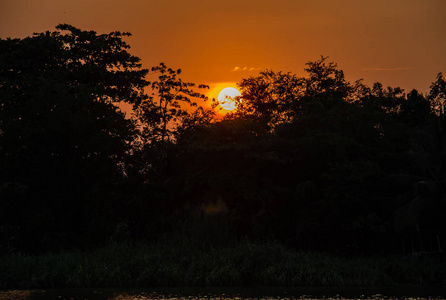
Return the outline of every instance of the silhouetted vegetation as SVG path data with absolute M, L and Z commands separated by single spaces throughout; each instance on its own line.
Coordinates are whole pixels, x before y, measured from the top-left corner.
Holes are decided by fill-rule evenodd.
M 97 248 L 87 253 L 73 251 L 56 254 L 47 253 L 37 256 L 20 254 L 10 254 L 0 259 L 0 266 L 9 272 L 0 272 L 0 289 L 70 288 L 103 287 L 210 286 L 274 286 L 289 287 L 296 286 L 307 287 L 311 286 L 324 287 L 374 287 L 393 286 L 438 285 L 442 283 L 446 275 L 445 263 L 439 263 L 435 259 L 417 260 L 406 260 L 399 258 L 341 258 L 325 254 L 296 252 L 274 243 L 253 244 L 245 241 L 233 247 L 223 247 L 205 250 L 199 250 L 187 247 L 187 243 L 173 244 L 169 242 L 153 244 L 132 246 L 117 244 Z
M 62 251 L 89 251 L 112 243 L 156 243 L 162 240 L 188 240 L 187 247 L 205 252 L 216 247 L 246 244 L 246 240 L 259 243 L 274 241 L 290 249 L 339 255 L 394 255 L 443 256 L 442 251 L 446 245 L 446 200 L 445 191 L 446 151 L 445 80 L 441 72 L 432 84 L 430 93 L 424 95 L 415 90 L 406 93 L 400 88 L 384 87 L 379 82 L 370 87 L 360 81 L 348 82 L 337 65 L 324 58 L 306 64 L 307 77 L 269 70 L 240 81 L 241 97 L 236 111 L 217 121 L 214 110 L 197 106 L 197 100 L 208 100 L 200 91 L 208 86 L 184 82 L 180 77 L 181 70 L 173 70 L 162 63 L 150 70 L 143 69 L 139 58 L 128 53 L 129 45 L 122 40 L 128 33 L 99 34 L 60 24 L 54 32 L 39 33 L 25 39 L 0 39 L 0 252 L 7 257 L 30 259 L 15 253 L 35 254 Z M 139 270 L 133 276 L 153 276 L 155 284 L 169 284 L 169 278 Z M 239 284 L 243 274 L 228 261 L 218 272 L 239 272 L 234 283 Z M 172 283 L 208 284 L 204 278 L 186 280 L 172 279 Z M 279 265 L 272 263 L 265 271 L 278 281 Z M 120 108 L 124 103 L 134 112 L 126 116 Z M 116 278 L 106 284 L 133 282 Z M 74 267 L 79 268 L 78 256 Z

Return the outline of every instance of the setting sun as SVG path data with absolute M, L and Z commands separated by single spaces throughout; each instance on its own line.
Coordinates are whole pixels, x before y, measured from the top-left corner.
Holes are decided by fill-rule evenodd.
M 236 97 L 240 97 L 241 95 L 240 91 L 235 88 L 231 87 L 227 87 L 220 91 L 220 92 L 218 96 L 218 100 L 222 108 L 229 111 L 236 109 L 236 104 L 235 99 Z

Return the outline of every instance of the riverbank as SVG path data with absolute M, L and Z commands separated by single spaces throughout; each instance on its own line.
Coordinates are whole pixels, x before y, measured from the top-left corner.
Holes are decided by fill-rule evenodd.
M 444 299 L 444 290 L 434 288 L 424 287 L 385 288 L 379 287 L 370 288 L 324 287 L 317 287 L 313 288 L 303 287 L 299 288 L 291 287 L 223 287 L 160 287 L 143 289 L 133 288 L 92 288 L 60 289 L 16 290 L 0 291 L 0 299 L 5 300 L 24 300 L 73 299 L 106 300 L 161 300 L 165 299 L 178 300 L 290 300 L 298 299 L 301 300 L 316 300 L 320 299 L 329 300 L 356 300 L 381 300 L 379 299 L 391 300 L 412 299 L 423 300 Z
M 419 259 L 404 259 L 400 257 L 365 257 L 347 258 L 326 254 L 297 252 L 275 243 L 265 243 L 257 244 L 246 242 L 234 247 L 204 248 L 190 247 L 186 244 L 165 242 L 148 245 L 113 244 L 87 252 L 74 251 L 59 253 L 51 253 L 39 255 L 9 254 L 0 258 L 0 289 L 21 289 L 109 287 L 205 286 L 232 286 L 349 287 L 416 286 L 442 286 L 446 284 L 446 263 L 442 260 L 429 258 Z

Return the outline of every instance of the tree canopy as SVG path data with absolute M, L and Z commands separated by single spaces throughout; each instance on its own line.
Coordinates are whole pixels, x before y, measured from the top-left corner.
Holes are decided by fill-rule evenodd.
M 137 134 L 135 124 L 114 104 L 124 101 L 137 107 L 146 97 L 143 89 L 149 84 L 145 79 L 148 71 L 142 68 L 139 59 L 126 51 L 129 47 L 121 38 L 129 34 L 116 32 L 98 35 L 95 31 L 84 31 L 69 25 L 58 25 L 57 31 L 41 33 L 28 38 L 0 40 L 0 166 L 0 187 L 5 196 L 2 200 L 2 215 L 3 229 L 13 236 L 19 235 L 22 240 L 36 241 L 36 246 L 47 240 L 54 242 L 59 238 L 62 245 L 66 240 L 74 240 L 81 236 L 87 236 L 88 231 L 107 219 L 107 207 L 115 205 L 116 196 L 109 188 L 122 180 L 125 173 L 125 162 L 130 154 L 132 144 Z M 99 231 L 108 232 L 105 225 Z
M 154 240 L 167 236 L 180 235 L 201 244 L 235 242 L 242 239 L 272 239 L 299 249 L 355 253 L 376 251 L 395 252 L 400 250 L 401 239 L 415 251 L 433 251 L 446 242 L 445 201 L 445 80 L 440 72 L 426 96 L 413 89 L 408 93 L 397 87 L 384 87 L 379 82 L 368 88 L 361 80 L 351 83 L 346 80 L 343 71 L 326 57 L 306 64 L 306 78 L 291 73 L 268 70 L 240 81 L 241 96 L 236 111 L 219 120 L 215 118 L 216 111 L 197 105 L 208 98 L 200 92 L 209 87 L 183 81 L 180 69 L 173 69 L 162 63 L 149 70 L 143 68 L 140 59 L 129 52 L 129 46 L 124 40 L 128 33 L 99 34 L 64 24 L 56 27 L 56 31 L 40 33 L 23 39 L 0 39 L 0 251 L 42 251 L 70 247 L 83 248 L 115 240 Z M 119 107 L 123 102 L 131 105 L 132 115 L 126 115 Z

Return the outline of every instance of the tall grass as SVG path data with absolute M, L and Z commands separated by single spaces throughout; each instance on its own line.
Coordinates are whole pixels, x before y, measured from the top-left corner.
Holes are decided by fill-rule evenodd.
M 192 247 L 183 242 L 161 242 L 156 244 L 146 245 L 113 244 L 88 252 L 73 251 L 64 253 L 35 255 L 9 254 L 0 258 L 0 289 L 60 288 L 75 287 L 140 287 L 163 286 L 244 286 L 251 285 L 274 286 L 381 286 L 440 284 L 446 284 L 446 263 L 431 259 L 417 260 L 404 260 L 400 258 L 341 258 L 324 254 L 296 252 L 276 243 L 266 243 L 256 244 L 245 242 L 233 247 L 206 248 Z

